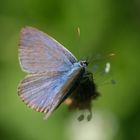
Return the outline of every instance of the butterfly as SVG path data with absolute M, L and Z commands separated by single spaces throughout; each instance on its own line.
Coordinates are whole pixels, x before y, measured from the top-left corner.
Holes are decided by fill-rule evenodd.
M 96 89 L 96 87 L 93 78 L 93 74 L 87 70 L 88 62 L 87 60 L 78 61 L 76 57 L 62 45 L 54 39 L 45 33 L 35 28 L 29 26 L 22 28 L 20 35 L 19 48 L 18 47 L 19 55 L 19 60 L 21 67 L 24 71 L 28 73 L 28 74 L 20 83 L 18 87 L 18 95 L 27 106 L 37 111 L 45 114 L 46 119 L 59 107 L 61 103 L 65 101 L 67 105 L 68 105 L 70 109 L 75 109 L 84 110 L 86 109 L 90 111 L 91 109 L 91 104 L 92 100 L 96 98 L 99 94 Z

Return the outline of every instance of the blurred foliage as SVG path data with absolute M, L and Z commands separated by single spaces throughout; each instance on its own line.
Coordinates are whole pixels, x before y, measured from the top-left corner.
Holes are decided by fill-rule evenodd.
M 114 115 L 117 121 L 119 128 L 112 140 L 133 140 L 131 139 L 140 140 L 140 88 L 138 80 L 140 77 L 140 66 L 138 61 L 140 60 L 140 0 L 97 0 L 99 1 L 91 0 L 73 0 L 69 1 L 59 0 L 26 0 L 22 1 L 16 0 L 0 0 L 0 138 L 3 140 L 13 139 L 28 140 L 41 140 L 45 139 L 52 140 L 71 140 L 71 137 L 66 136 L 65 131 L 69 124 L 68 121 L 73 114 L 68 112 L 66 107 L 63 105 L 46 121 L 43 120 L 41 114 L 27 108 L 21 101 L 17 95 L 16 91 L 18 83 L 26 75 L 21 71 L 18 60 L 18 46 L 20 29 L 27 25 L 35 27 L 46 32 L 52 36 L 66 47 L 80 59 L 85 57 L 94 55 L 98 53 L 105 55 L 112 52 L 116 54 L 114 58 L 110 60 L 112 65 L 112 73 L 113 77 L 118 83 L 114 86 L 111 85 L 103 86 L 98 85 L 102 96 L 94 103 L 94 108 L 101 110 L 106 110 Z M 80 39 L 77 34 L 77 27 L 80 27 L 81 31 Z M 77 129 L 77 135 L 81 134 Z

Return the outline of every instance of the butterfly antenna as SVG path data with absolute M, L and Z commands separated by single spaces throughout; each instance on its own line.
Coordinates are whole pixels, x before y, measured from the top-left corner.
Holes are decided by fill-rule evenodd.
M 80 27 L 77 27 L 77 33 L 80 38 L 81 30 L 80 32 Z
M 104 56 L 102 56 L 102 55 L 98 53 L 98 55 L 97 53 L 95 57 L 90 57 L 92 58 L 91 61 L 98 61 L 105 60 L 109 58 L 111 58 L 115 56 L 115 53 L 110 53 Z
M 77 36 L 78 41 L 78 45 L 80 41 L 80 39 L 79 41 L 81 33 L 80 28 L 81 27 L 77 27 L 76 29 L 76 33 L 78 37 Z M 79 49 L 79 45 L 78 46 L 78 57 L 80 57 L 79 51 L 80 53 Z

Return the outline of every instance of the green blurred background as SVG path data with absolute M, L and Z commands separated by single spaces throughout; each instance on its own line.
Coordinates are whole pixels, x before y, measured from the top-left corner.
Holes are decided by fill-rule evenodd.
M 140 60 L 140 0 L 74 0 L 69 1 L 65 0 L 25 0 L 21 1 L 17 0 L 0 0 L 0 140 L 13 140 L 17 139 L 24 140 L 133 140 L 131 139 L 140 140 L 140 85 L 138 80 L 140 79 L 140 66 L 138 61 Z M 60 42 L 80 59 L 89 56 L 94 56 L 99 53 L 105 55 L 112 52 L 116 54 L 114 58 L 111 58 L 112 69 L 111 74 L 113 78 L 118 82 L 114 87 L 110 84 L 106 86 L 98 86 L 102 96 L 98 100 L 94 102 L 94 106 L 93 110 L 94 114 L 91 122 L 84 121 L 79 123 L 76 119 L 77 111 L 76 113 L 67 111 L 67 106 L 63 105 L 46 121 L 43 120 L 43 115 L 32 110 L 26 107 L 21 101 L 17 95 L 17 87 L 19 82 L 25 75 L 20 68 L 18 60 L 18 50 L 19 34 L 22 27 L 27 25 L 35 27 L 46 32 Z M 77 27 L 80 27 L 81 31 L 80 39 L 77 34 Z M 103 60 L 104 63 L 107 60 Z

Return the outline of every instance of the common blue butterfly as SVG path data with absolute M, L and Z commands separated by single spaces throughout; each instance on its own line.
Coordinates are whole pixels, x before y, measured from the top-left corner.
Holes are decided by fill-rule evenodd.
M 41 112 L 45 114 L 46 120 L 54 110 L 64 101 L 68 104 L 70 109 L 78 109 L 82 110 L 86 109 L 91 110 L 91 101 L 96 98 L 100 94 L 96 91 L 96 87 L 93 80 L 93 75 L 87 69 L 88 61 L 84 60 L 78 61 L 74 55 L 63 46 L 54 39 L 48 35 L 35 28 L 29 27 L 24 27 L 21 31 L 19 46 L 19 59 L 21 67 L 24 71 L 29 74 L 20 82 L 18 89 L 18 94 L 22 100 L 28 106 L 36 111 Z

